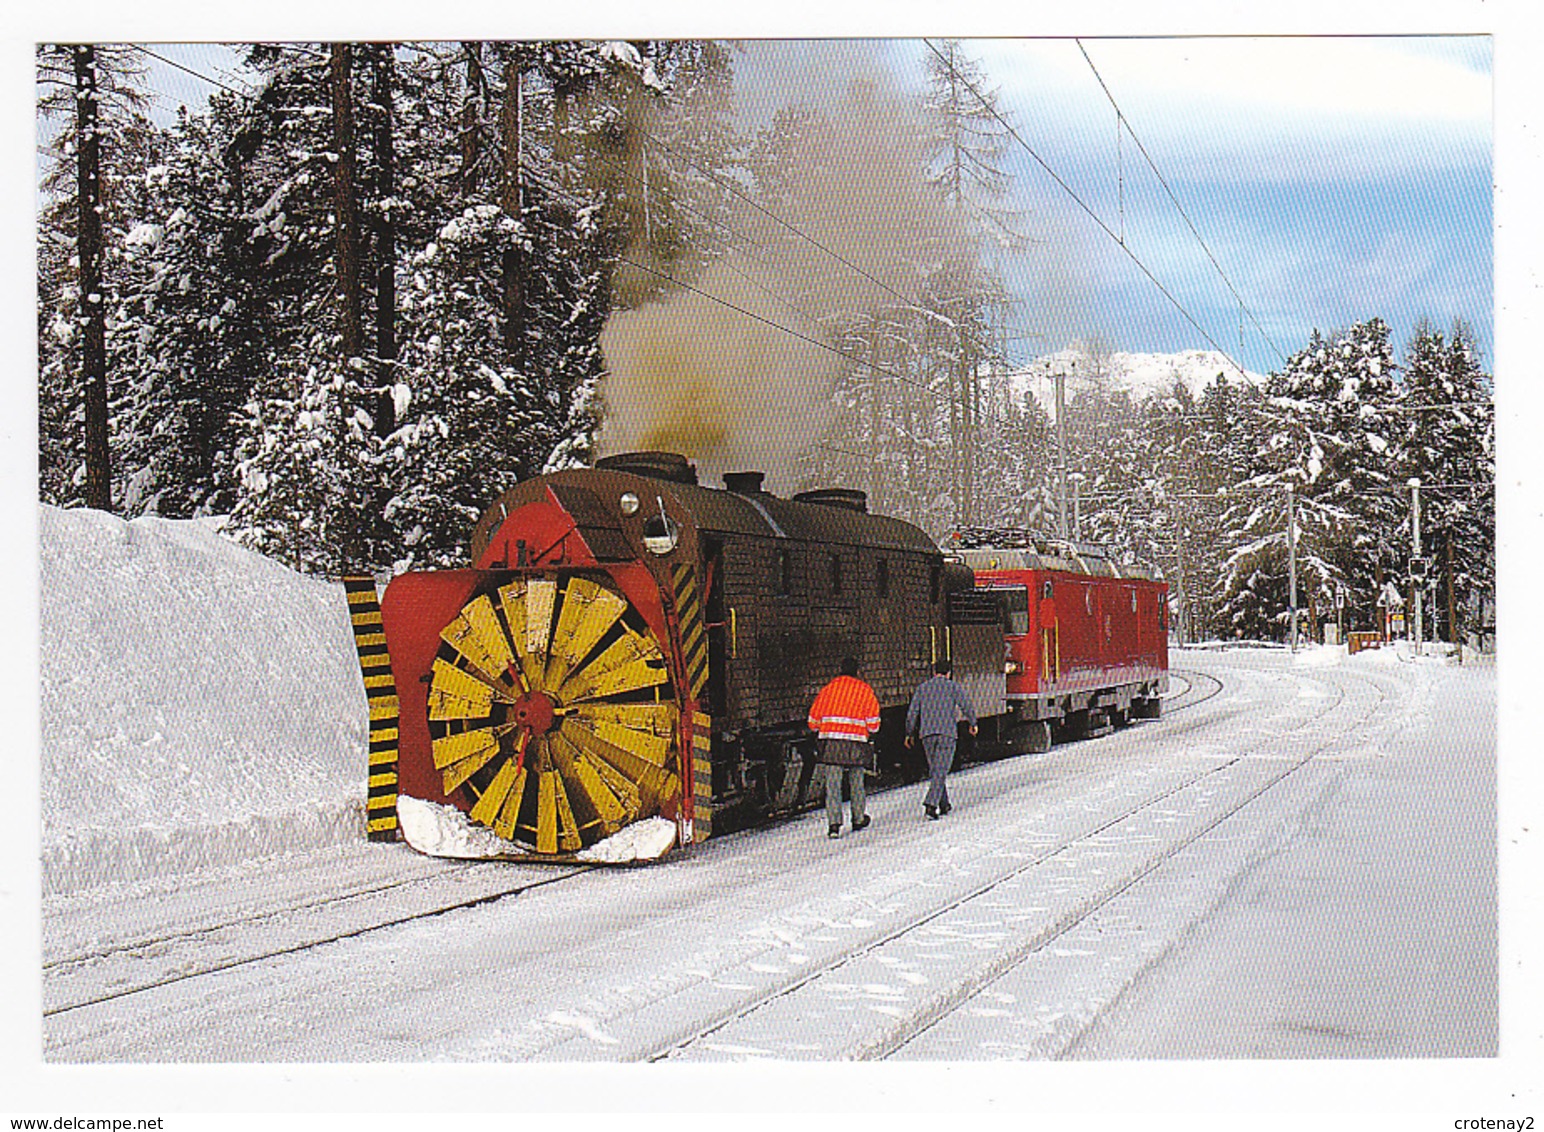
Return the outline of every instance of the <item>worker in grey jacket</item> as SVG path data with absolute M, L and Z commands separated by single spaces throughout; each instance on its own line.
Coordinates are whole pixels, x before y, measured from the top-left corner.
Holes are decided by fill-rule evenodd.
M 977 735 L 977 718 L 972 704 L 963 687 L 949 676 L 953 667 L 948 659 L 940 658 L 934 664 L 934 676 L 920 685 L 912 697 L 907 716 L 905 745 L 913 746 L 913 736 L 920 734 L 930 773 L 930 785 L 924 800 L 924 810 L 928 819 L 935 820 L 951 811 L 946 788 L 946 779 L 955 755 L 958 721 L 962 719 L 969 724 L 970 735 Z

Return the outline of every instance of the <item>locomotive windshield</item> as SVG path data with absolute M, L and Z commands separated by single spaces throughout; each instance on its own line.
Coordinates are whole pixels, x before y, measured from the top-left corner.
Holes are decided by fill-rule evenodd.
M 1021 636 L 1029 634 L 1029 598 L 1027 586 L 1012 586 L 1010 587 L 993 587 L 991 591 L 997 600 L 1002 617 L 1003 629 L 1006 635 Z

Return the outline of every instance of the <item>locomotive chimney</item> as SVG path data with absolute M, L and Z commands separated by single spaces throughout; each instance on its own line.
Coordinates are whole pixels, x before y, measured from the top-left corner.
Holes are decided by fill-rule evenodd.
M 687 484 L 696 484 L 698 480 L 696 466 L 679 453 L 655 451 L 639 451 L 612 455 L 598 459 L 595 463 L 596 468 L 627 472 L 652 478 Z
M 797 493 L 792 497 L 794 501 L 867 513 L 866 492 L 855 489 L 833 488 L 822 488 Z
M 764 479 L 764 473 L 759 471 L 743 471 L 739 472 L 724 473 L 723 480 L 725 488 L 731 492 L 739 494 L 754 494 L 763 492 L 762 484 Z

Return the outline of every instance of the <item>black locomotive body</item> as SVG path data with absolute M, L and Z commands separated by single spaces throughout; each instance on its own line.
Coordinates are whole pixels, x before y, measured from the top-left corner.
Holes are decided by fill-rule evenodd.
M 699 579 L 706 644 L 706 677 L 696 710 L 711 720 L 711 782 L 697 782 L 698 813 L 711 813 L 711 831 L 724 832 L 771 812 L 793 809 L 811 800 L 819 784 L 813 773 L 814 738 L 806 726 L 808 708 L 822 685 L 838 673 L 842 657 L 855 656 L 880 701 L 882 726 L 877 740 L 882 774 L 902 771 L 904 714 L 912 692 L 930 673 L 934 658 L 949 647 L 949 594 L 973 586 L 970 570 L 949 561 L 925 533 L 905 521 L 868 513 L 863 492 L 832 488 L 783 498 L 763 490 L 760 472 L 731 473 L 722 489 L 701 485 L 693 465 L 673 453 L 634 453 L 600 460 L 594 468 L 542 477 L 561 496 L 582 484 L 604 506 L 630 488 L 639 499 L 638 522 L 660 513 L 688 529 L 665 557 L 686 556 Z

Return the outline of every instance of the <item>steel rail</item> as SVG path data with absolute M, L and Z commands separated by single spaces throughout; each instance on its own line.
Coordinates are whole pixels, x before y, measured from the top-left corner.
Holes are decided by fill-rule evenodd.
M 842 967 L 918 929 L 974 899 L 1017 878 L 1202 781 L 1235 766 L 1250 756 L 1238 755 L 1197 774 L 1084 833 L 1068 839 L 1031 860 L 929 910 L 855 948 L 801 972 L 798 977 L 747 999 L 709 1021 L 629 1059 L 652 1062 L 664 1060 L 774 1001 L 794 993 L 817 978 Z M 1009 953 L 1009 961 L 992 963 L 984 973 L 959 985 L 942 1013 L 932 1011 L 912 1028 L 891 1032 L 883 1043 L 862 1053 L 863 1058 L 885 1058 L 1050 942 L 1077 926 L 1110 900 L 1124 892 L 1185 847 L 1193 843 L 1327 749 L 1344 741 L 1343 733 L 1313 749 L 1200 830 L 1170 848 L 1119 887 L 1107 893 Z M 1339 709 L 1345 697 L 1344 687 L 1337 687 L 1338 695 L 1315 714 L 1281 733 L 1287 736 L 1310 726 Z M 1379 694 L 1379 702 L 1347 730 L 1357 729 L 1381 709 L 1384 694 L 1375 681 L 1368 681 Z

